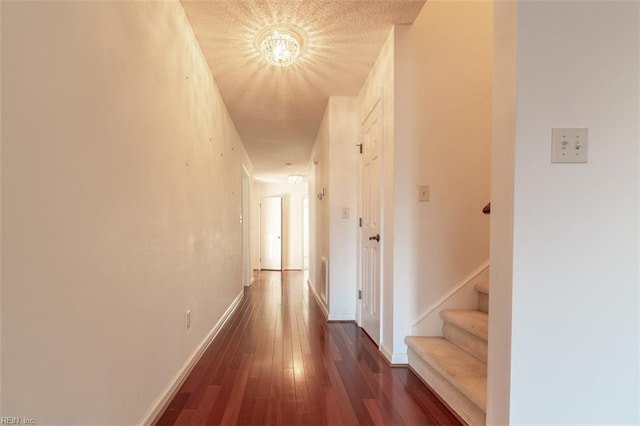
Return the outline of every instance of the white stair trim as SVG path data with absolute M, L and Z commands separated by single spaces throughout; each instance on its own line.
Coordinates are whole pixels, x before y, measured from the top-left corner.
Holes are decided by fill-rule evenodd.
M 448 293 L 425 309 L 418 317 L 418 318 L 411 323 L 411 327 L 414 327 L 426 318 L 433 313 L 451 298 L 468 285 L 473 284 L 475 285 L 474 279 L 475 279 L 489 268 L 489 261 L 487 260 L 458 283 Z

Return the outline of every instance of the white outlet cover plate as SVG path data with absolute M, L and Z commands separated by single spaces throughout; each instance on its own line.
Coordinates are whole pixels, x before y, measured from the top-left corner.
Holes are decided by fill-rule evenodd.
M 419 185 L 418 188 L 418 201 L 421 202 L 428 202 L 430 199 L 430 190 L 429 185 Z
M 588 128 L 552 128 L 552 148 L 551 163 L 587 163 L 588 145 Z

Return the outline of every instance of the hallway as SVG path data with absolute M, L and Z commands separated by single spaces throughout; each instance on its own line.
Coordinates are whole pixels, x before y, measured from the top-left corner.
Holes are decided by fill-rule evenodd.
M 226 424 L 349 425 L 434 424 L 460 424 L 407 367 L 390 368 L 373 343 L 354 323 L 327 323 L 308 288 L 304 274 L 298 271 L 280 272 L 262 271 L 252 287 L 245 289 L 245 297 L 193 370 L 157 424 L 162 425 L 185 424 L 203 425 Z

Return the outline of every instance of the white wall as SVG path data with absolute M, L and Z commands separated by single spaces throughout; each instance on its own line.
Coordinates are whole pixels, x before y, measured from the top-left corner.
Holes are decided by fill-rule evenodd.
M 282 268 L 285 270 L 299 270 L 303 269 L 303 229 L 302 214 L 303 210 L 302 203 L 303 198 L 308 197 L 308 185 L 306 181 L 300 184 L 291 184 L 284 179 L 283 180 L 274 182 L 265 182 L 255 181 L 253 188 L 253 198 L 254 208 L 259 209 L 260 200 L 265 197 L 277 196 L 281 196 L 283 201 L 282 206 Z M 260 234 L 261 230 L 258 227 L 257 238 L 260 242 Z
M 413 25 L 396 26 L 395 36 L 394 201 L 394 333 L 393 344 L 394 352 L 404 352 L 408 323 L 420 316 L 472 272 L 485 265 L 489 257 L 489 216 L 482 214 L 482 208 L 490 199 L 491 128 L 491 101 L 493 58 L 493 3 L 488 1 L 470 2 L 447 0 L 426 3 Z M 421 184 L 430 186 L 430 201 L 418 203 L 418 188 Z M 423 331 L 419 323 L 415 331 L 420 335 Z
M 327 292 L 322 282 L 320 270 L 322 257 L 328 258 L 329 252 L 328 198 L 319 197 L 323 187 L 328 189 L 329 183 L 329 160 L 330 126 L 329 110 L 326 109 L 313 146 L 310 159 L 309 186 L 309 218 L 310 236 L 309 282 L 326 310 L 328 305 L 328 299 L 324 301 Z
M 132 424 L 140 422 L 241 291 L 241 160 L 247 157 L 181 7 L 178 2 L 62 2 L 48 3 L 2 2 L 2 277 L 2 415 L 31 416 L 40 424 Z M 192 329 L 184 331 L 185 308 L 192 311 Z
M 509 421 L 514 424 L 637 424 L 640 397 L 638 378 L 638 238 L 638 150 L 640 135 L 638 131 L 640 70 L 639 4 L 635 2 L 519 2 L 517 13 L 517 60 L 514 193 L 513 208 L 513 262 L 510 403 Z M 550 134 L 553 127 L 589 127 L 589 164 L 550 164 Z M 505 407 L 497 407 L 487 421 L 504 418 Z M 490 351 L 505 351 L 509 348 L 490 346 Z M 507 306 L 496 312 L 508 316 Z M 509 265 L 502 264 L 503 273 L 508 273 Z M 499 358 L 490 353 L 490 361 Z M 509 203 L 505 193 L 502 202 Z M 497 390 L 490 387 L 490 395 Z
M 326 305 L 328 320 L 355 320 L 357 283 L 356 275 L 357 255 L 356 251 L 358 214 L 357 209 L 358 150 L 356 146 L 358 139 L 357 97 L 330 97 L 311 155 L 310 192 L 310 281 L 315 292 L 321 297 L 322 289 L 320 271 L 320 259 L 324 256 L 329 262 L 329 278 L 328 299 Z M 349 219 L 342 218 L 342 208 L 349 209 Z M 325 194 L 320 200 L 318 195 L 324 186 Z
M 357 279 L 356 275 L 357 255 L 356 251 L 358 226 L 357 195 L 359 151 L 356 146 L 358 142 L 357 97 L 330 97 L 328 105 L 330 123 L 330 169 L 328 193 L 329 237 L 330 251 L 329 255 L 330 275 L 330 287 L 329 320 L 355 320 L 356 308 Z M 349 210 L 349 216 L 346 220 L 342 216 L 343 207 Z

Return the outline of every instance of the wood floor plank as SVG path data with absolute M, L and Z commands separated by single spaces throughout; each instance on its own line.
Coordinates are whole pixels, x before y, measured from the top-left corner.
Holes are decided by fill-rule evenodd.
M 325 424 L 334 425 L 343 425 L 347 424 L 345 418 L 341 414 L 339 410 L 339 405 L 335 393 L 329 388 L 325 388 L 325 400 L 327 423 Z
M 236 424 L 237 420 L 239 416 L 248 380 L 253 355 L 245 354 L 242 357 L 237 378 L 233 384 L 229 396 L 222 421 L 222 424 Z
M 237 416 L 236 424 L 244 425 L 248 425 L 252 424 L 252 419 L 258 398 L 257 399 L 258 382 L 258 378 L 253 378 L 249 377 L 246 384 L 245 390 Z
M 373 399 L 365 399 L 364 404 L 367 409 L 372 420 L 374 425 L 379 426 L 386 426 L 394 424 L 391 418 L 387 415 L 379 404 L 377 400 Z
M 220 390 L 220 386 L 206 386 L 205 390 L 203 393 L 202 403 L 195 409 L 183 409 L 175 424 L 178 425 L 202 425 L 206 424 L 206 420 L 211 409 L 216 400 Z
M 264 271 L 257 276 L 253 286 L 246 289 L 242 300 L 202 357 L 156 424 L 163 425 L 398 425 L 408 424 L 459 425 L 459 421 L 407 367 L 390 368 L 373 341 L 354 323 L 327 323 L 320 308 L 308 289 L 304 273 Z

